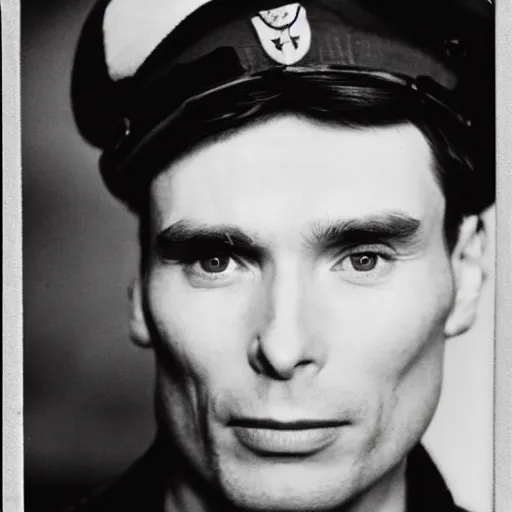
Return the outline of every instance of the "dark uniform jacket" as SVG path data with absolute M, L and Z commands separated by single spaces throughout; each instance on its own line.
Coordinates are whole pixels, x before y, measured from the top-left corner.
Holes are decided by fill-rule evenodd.
M 164 512 L 163 498 L 164 494 L 164 486 L 163 475 L 166 473 L 161 466 L 165 463 L 156 443 L 144 456 L 140 459 L 116 482 L 84 500 L 79 504 L 65 512 L 112 512 L 116 511 L 125 512 Z M 407 491 L 406 512 L 468 512 L 456 505 L 442 477 L 423 446 L 419 445 L 409 454 L 406 471 L 406 485 Z M 188 509 L 176 509 L 175 512 L 196 512 Z

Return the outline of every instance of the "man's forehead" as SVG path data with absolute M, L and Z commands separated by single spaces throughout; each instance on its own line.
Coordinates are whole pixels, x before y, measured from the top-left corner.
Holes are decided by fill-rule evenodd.
M 444 199 L 435 177 L 430 147 L 419 130 L 410 125 L 365 129 L 318 126 L 298 118 L 288 117 L 272 120 L 237 133 L 225 140 L 207 145 L 170 167 L 155 179 L 151 192 L 153 215 L 156 224 L 162 227 L 181 219 L 210 224 L 239 224 L 249 227 L 305 225 L 330 219 L 361 218 L 398 210 L 411 217 L 424 219 L 443 213 Z

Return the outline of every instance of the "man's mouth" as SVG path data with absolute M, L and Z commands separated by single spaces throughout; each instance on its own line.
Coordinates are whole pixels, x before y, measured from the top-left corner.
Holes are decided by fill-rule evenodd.
M 234 433 L 239 442 L 250 450 L 264 456 L 301 456 L 310 455 L 323 449 L 334 442 L 339 435 L 341 427 L 346 426 L 346 422 L 331 420 L 299 420 L 283 422 L 272 419 L 248 418 L 237 418 L 230 421 L 229 426 L 233 428 Z

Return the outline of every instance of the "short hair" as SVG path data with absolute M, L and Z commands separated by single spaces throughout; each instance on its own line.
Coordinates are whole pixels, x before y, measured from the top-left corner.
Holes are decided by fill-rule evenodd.
M 446 246 L 451 250 L 456 242 L 459 226 L 465 216 L 477 213 L 493 201 L 488 198 L 494 193 L 492 180 L 483 181 L 481 176 L 492 175 L 494 132 L 490 129 L 481 131 L 478 145 L 470 138 L 463 123 L 445 106 L 429 100 L 420 90 L 392 81 L 382 79 L 379 74 L 366 73 L 335 73 L 317 70 L 305 73 L 271 73 L 261 79 L 242 82 L 234 86 L 216 91 L 188 104 L 186 109 L 175 119 L 166 135 L 151 141 L 151 149 L 144 152 L 144 184 L 128 197 L 128 206 L 140 216 L 140 237 L 143 267 L 148 247 L 148 192 L 151 179 L 177 159 L 205 143 L 225 138 L 242 127 L 285 114 L 294 114 L 314 122 L 357 129 L 375 126 L 393 125 L 410 122 L 422 132 L 431 147 L 435 164 L 433 173 L 446 199 L 444 226 Z

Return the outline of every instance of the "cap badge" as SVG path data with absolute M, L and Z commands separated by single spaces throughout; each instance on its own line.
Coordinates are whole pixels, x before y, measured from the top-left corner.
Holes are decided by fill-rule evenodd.
M 289 65 L 296 63 L 306 55 L 311 45 L 311 32 L 305 8 L 297 3 L 293 3 L 269 10 L 260 11 L 257 16 L 253 17 L 251 21 L 255 29 L 259 39 L 267 55 L 280 64 Z

